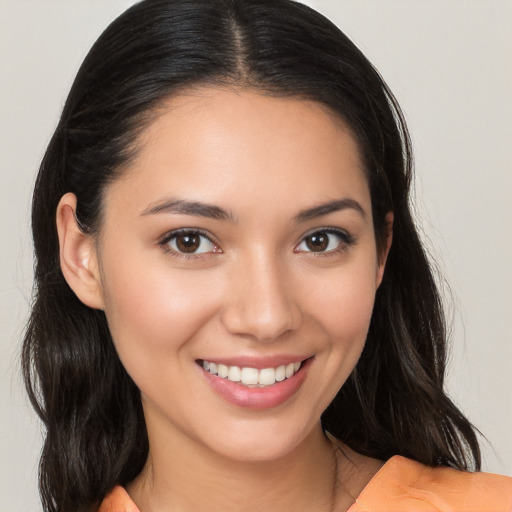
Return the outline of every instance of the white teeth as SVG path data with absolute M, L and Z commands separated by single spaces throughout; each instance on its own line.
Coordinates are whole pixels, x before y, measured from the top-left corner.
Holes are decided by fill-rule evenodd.
M 242 368 L 241 373 L 241 382 L 246 385 L 251 385 L 258 384 L 258 380 L 259 374 L 258 370 L 254 368 Z
M 231 366 L 230 368 L 229 366 L 228 374 L 227 378 L 231 381 L 235 382 L 239 382 L 241 379 L 241 370 L 239 367 L 235 366 Z M 215 372 L 210 372 L 213 373 Z
M 218 372 L 217 372 L 219 377 L 225 378 L 228 376 L 229 370 L 228 366 L 221 364 L 219 364 L 218 367 Z
M 276 368 L 275 380 L 279 382 L 285 380 L 286 376 L 285 371 L 287 366 L 283 365 Z
M 276 370 L 273 368 L 267 368 L 259 371 L 258 383 L 262 385 L 271 385 L 275 383 L 276 379 Z
M 300 368 L 302 363 L 301 361 L 296 362 L 274 368 L 259 369 L 248 367 L 229 366 L 210 362 L 203 360 L 203 368 L 211 373 L 234 382 L 239 382 L 244 385 L 249 387 L 260 386 L 260 387 L 269 386 L 282 381 L 293 376 Z

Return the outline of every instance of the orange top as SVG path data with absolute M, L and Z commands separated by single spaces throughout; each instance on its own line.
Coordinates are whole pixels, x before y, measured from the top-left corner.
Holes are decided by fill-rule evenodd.
M 512 512 L 512 478 L 488 473 L 469 473 L 443 467 L 432 468 L 400 456 L 394 456 L 385 463 L 364 489 L 347 512 Z M 98 512 L 140 512 L 123 488 L 119 486 L 114 488 L 104 500 Z

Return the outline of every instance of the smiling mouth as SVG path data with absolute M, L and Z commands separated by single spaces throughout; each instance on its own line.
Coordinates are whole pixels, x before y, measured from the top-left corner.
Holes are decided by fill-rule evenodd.
M 204 370 L 219 378 L 228 380 L 249 388 L 256 387 L 262 388 L 272 386 L 277 382 L 281 382 L 294 376 L 301 368 L 303 361 L 299 361 L 285 365 L 260 369 L 248 367 L 230 366 L 215 363 L 204 360 L 199 360 L 198 363 L 202 366 Z

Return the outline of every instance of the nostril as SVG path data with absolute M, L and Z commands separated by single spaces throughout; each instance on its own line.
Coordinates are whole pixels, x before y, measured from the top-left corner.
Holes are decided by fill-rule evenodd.
M 234 310 L 226 313 L 223 318 L 223 325 L 230 334 L 240 336 L 244 336 L 262 342 L 273 342 L 290 334 L 296 330 L 300 324 L 294 317 L 287 312 L 279 313 L 274 310 L 272 314 L 266 314 L 250 312 L 246 310 Z
M 278 269 L 274 259 L 265 258 L 265 261 L 260 261 L 246 265 L 242 273 L 232 277 L 233 288 L 233 294 L 230 301 L 225 304 L 222 315 L 222 322 L 227 331 L 231 334 L 245 336 L 264 342 L 271 342 L 281 338 L 289 332 L 297 330 L 302 320 L 302 314 L 298 305 L 290 294 L 291 289 L 285 281 L 285 272 L 279 267 Z

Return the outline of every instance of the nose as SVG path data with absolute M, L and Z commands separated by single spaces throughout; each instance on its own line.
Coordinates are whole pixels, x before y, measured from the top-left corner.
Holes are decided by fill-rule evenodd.
M 232 334 L 252 338 L 261 342 L 271 342 L 277 340 L 285 334 L 297 330 L 302 320 L 300 305 L 295 292 L 296 284 L 285 268 L 272 258 L 253 258 L 250 262 L 246 261 L 230 274 L 228 287 L 229 291 L 229 299 L 223 310 L 222 321 L 225 328 Z

